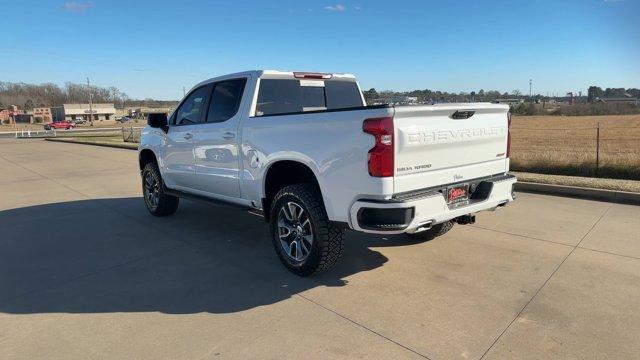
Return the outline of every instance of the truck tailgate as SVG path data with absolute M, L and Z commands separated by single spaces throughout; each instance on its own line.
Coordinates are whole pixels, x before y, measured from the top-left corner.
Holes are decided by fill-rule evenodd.
M 394 115 L 395 147 L 395 166 L 394 193 L 409 191 L 482 177 L 505 172 L 508 168 L 508 160 L 506 156 L 508 129 L 508 106 L 503 104 L 447 104 L 441 105 L 396 107 Z

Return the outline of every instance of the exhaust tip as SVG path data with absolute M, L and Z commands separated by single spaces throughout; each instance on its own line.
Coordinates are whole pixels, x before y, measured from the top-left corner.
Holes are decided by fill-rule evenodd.
M 428 221 L 428 222 L 422 224 L 417 227 L 413 233 L 418 233 L 424 231 L 426 231 L 432 228 L 433 223 L 432 221 Z

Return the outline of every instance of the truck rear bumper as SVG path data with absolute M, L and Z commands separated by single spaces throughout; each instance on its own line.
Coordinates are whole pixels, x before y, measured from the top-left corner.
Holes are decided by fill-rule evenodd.
M 514 200 L 513 185 L 517 180 L 513 175 L 505 174 L 467 181 L 475 189 L 468 202 L 455 205 L 448 205 L 444 195 L 447 187 L 455 184 L 423 189 L 409 193 L 398 194 L 389 200 L 374 200 L 360 199 L 353 204 L 350 210 L 350 226 L 355 230 L 370 233 L 388 234 L 407 233 L 413 233 L 429 229 L 431 226 L 466 215 L 486 210 L 494 210 L 503 206 Z

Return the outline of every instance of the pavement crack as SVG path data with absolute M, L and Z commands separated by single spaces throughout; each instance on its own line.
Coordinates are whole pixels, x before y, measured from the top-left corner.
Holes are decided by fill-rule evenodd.
M 357 326 L 382 338 L 394 344 L 403 348 L 408 351 L 413 353 L 423 358 L 431 360 L 431 358 L 405 345 L 382 334 L 344 315 L 313 300 L 299 293 L 295 294 L 295 295 L 315 305 L 320 307 L 325 310 L 332 313 L 341 318 L 348 321 Z
M 514 236 L 537 241 L 545 242 L 568 247 L 577 247 L 584 250 L 590 251 L 612 255 L 627 258 L 633 259 L 640 260 L 640 258 L 638 257 L 616 253 L 602 250 L 599 250 L 587 247 L 575 245 L 572 245 L 551 240 L 543 239 L 530 236 L 513 233 L 494 229 L 484 227 L 476 225 L 467 225 L 473 228 L 488 231 Z M 590 232 L 590 231 L 581 238 L 580 243 Z
M 532 302 L 565 262 L 575 251 L 579 247 L 582 242 L 593 230 L 609 211 L 612 208 L 613 204 L 610 204 L 606 209 L 583 236 L 580 240 L 563 259 L 556 267 L 550 275 L 536 291 L 533 295 L 519 311 L 516 315 L 511 321 L 496 338 L 492 343 L 485 351 L 479 359 L 483 359 L 488 353 L 503 336 L 507 331 L 520 316 L 529 305 Z
M 519 234 L 488 228 L 476 225 L 467 225 L 472 227 L 473 228 L 500 233 L 513 236 L 539 241 L 551 243 L 568 247 L 575 247 L 572 245 L 563 243 L 551 240 L 543 239 L 530 236 L 526 235 Z
M 590 251 L 601 253 L 615 256 L 622 257 L 630 259 L 640 260 L 640 258 L 638 257 L 627 255 L 620 254 L 607 251 L 594 249 L 586 247 L 578 246 L 581 250 L 585 250 Z

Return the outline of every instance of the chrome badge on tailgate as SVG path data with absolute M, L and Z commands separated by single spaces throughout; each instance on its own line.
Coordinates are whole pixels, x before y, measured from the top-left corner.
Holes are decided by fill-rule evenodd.
M 407 135 L 408 144 L 411 145 L 437 143 L 449 143 L 472 140 L 474 139 L 486 137 L 499 137 L 504 136 L 506 129 L 503 127 L 497 126 L 495 127 L 471 128 L 447 130 L 429 131 L 409 133 Z

